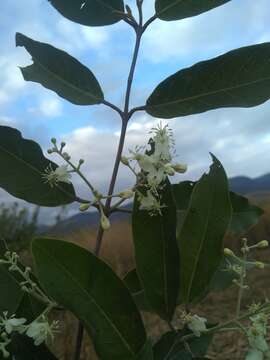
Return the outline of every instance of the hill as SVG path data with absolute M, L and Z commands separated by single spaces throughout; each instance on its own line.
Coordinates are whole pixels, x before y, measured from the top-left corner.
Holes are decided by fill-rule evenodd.
M 270 199 L 270 173 L 253 179 L 248 177 L 243 176 L 239 176 L 229 179 L 230 189 L 233 191 L 243 195 L 247 195 L 253 203 L 259 204 L 265 201 Z M 59 222 L 57 225 L 49 229 L 49 232 L 54 235 L 63 234 L 67 234 L 71 232 L 75 232 L 80 229 L 95 228 L 97 225 L 99 220 L 99 216 L 97 212 L 87 212 L 85 213 L 79 213 Z M 112 215 L 111 220 L 112 222 L 125 221 L 129 220 L 130 216 L 128 213 L 116 213 Z M 131 203 L 125 206 L 126 209 L 131 209 Z M 48 232 L 48 227 L 46 230 L 44 229 L 45 232 Z

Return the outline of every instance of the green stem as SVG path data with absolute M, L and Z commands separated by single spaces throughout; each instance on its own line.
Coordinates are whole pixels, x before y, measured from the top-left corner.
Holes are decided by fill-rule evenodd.
M 244 286 L 246 284 L 244 284 L 246 276 L 246 268 L 247 254 L 245 251 L 243 258 L 243 262 L 241 270 L 240 279 L 238 296 L 237 300 L 236 313 L 236 318 L 240 317 L 242 298 L 243 298 Z
M 113 193 L 116 182 L 117 177 L 119 168 L 126 135 L 127 127 L 129 121 L 133 112 L 129 110 L 130 98 L 133 80 L 134 76 L 139 52 L 141 41 L 142 34 L 146 30 L 147 26 L 143 26 L 142 21 L 143 21 L 142 12 L 142 2 L 137 2 L 139 13 L 139 24 L 135 25 L 131 25 L 134 27 L 136 34 L 136 41 L 134 51 L 127 83 L 124 108 L 123 112 L 116 107 L 108 103 L 106 105 L 110 106 L 120 114 L 122 121 L 122 125 L 119 143 L 113 171 L 108 192 L 108 196 L 107 200 L 105 204 L 104 212 L 107 217 L 110 214 L 111 204 L 111 197 L 110 197 Z M 79 360 L 81 351 L 83 335 L 84 332 L 82 323 L 79 323 L 79 326 L 76 343 L 74 360 Z M 94 250 L 95 256 L 99 256 L 100 251 L 102 243 L 104 231 L 100 225 L 99 227 L 96 240 L 95 252 Z

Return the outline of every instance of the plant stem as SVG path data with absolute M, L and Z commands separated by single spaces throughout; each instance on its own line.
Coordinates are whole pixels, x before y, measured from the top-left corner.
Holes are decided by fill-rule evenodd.
M 104 213 L 109 216 L 111 203 L 111 196 L 113 193 L 116 182 L 123 149 L 125 140 L 128 122 L 131 116 L 129 112 L 129 108 L 130 98 L 133 80 L 140 46 L 143 31 L 142 22 L 142 16 L 140 16 L 140 22 L 139 26 L 135 29 L 136 33 L 136 41 L 132 61 L 128 78 L 126 92 L 124 108 L 124 112 L 118 111 L 117 107 L 112 106 L 106 102 L 106 106 L 107 105 L 111 107 L 119 113 L 122 119 L 122 124 L 121 133 L 119 141 L 118 148 L 113 171 L 109 187 L 108 193 L 108 197 L 105 204 Z M 82 341 L 83 339 L 84 329 L 83 325 L 80 321 L 79 325 L 76 343 L 74 360 L 79 360 L 82 346 Z M 100 225 L 99 227 L 97 235 L 95 248 L 94 252 L 96 256 L 99 256 L 100 251 L 102 243 L 104 232 L 103 228 Z
M 243 263 L 241 271 L 239 289 L 237 301 L 236 312 L 236 318 L 238 318 L 240 316 L 242 300 L 243 296 L 244 288 L 244 283 L 246 276 L 246 268 L 247 254 L 245 251 L 243 258 Z

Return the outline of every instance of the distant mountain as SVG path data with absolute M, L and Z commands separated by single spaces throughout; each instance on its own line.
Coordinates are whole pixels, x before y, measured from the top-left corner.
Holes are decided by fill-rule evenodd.
M 247 194 L 257 192 L 266 191 L 270 191 L 270 173 L 253 179 L 243 176 L 239 176 L 231 178 L 229 181 L 230 187 L 232 191 L 242 194 Z
M 44 232 L 54 235 L 66 234 L 71 232 L 75 232 L 81 229 L 92 228 L 97 227 L 99 220 L 99 214 L 96 212 L 88 212 L 84 213 L 79 213 L 66 219 L 61 221 L 55 226 L 48 229 L 44 230 Z M 233 191 L 243 195 L 248 194 L 252 194 L 252 199 L 257 197 L 256 193 L 261 194 L 261 198 L 265 192 L 270 192 L 270 174 L 267 174 L 254 179 L 247 177 L 243 176 L 239 176 L 229 179 L 230 189 Z M 130 214 L 126 213 L 119 213 L 121 212 L 112 214 L 111 221 L 114 222 L 130 219 Z M 131 203 L 124 208 L 131 209 Z
M 58 235 L 65 234 L 88 228 L 94 228 L 98 226 L 99 220 L 99 215 L 97 211 L 92 212 L 79 213 L 61 221 L 56 225 L 52 227 L 43 230 L 47 233 L 49 232 L 52 235 Z M 112 214 L 110 218 L 111 223 L 124 220 L 130 220 L 130 214 L 123 212 L 118 212 Z M 127 209 L 131 209 L 131 203 L 122 208 Z

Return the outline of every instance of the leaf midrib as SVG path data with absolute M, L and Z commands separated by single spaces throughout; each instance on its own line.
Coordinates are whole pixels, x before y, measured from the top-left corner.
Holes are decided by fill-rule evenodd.
M 146 108 L 161 108 L 165 106 L 179 104 L 190 101 L 196 100 L 207 96 L 225 92 L 232 90 L 237 89 L 251 85 L 261 82 L 267 81 L 270 80 L 270 76 L 263 78 L 235 86 L 233 86 L 225 88 L 207 92 L 189 97 L 184 98 L 166 102 L 158 104 L 152 104 L 154 105 L 148 104 L 147 103 Z
M 64 271 L 64 272 L 78 287 L 81 292 L 85 294 L 88 299 L 92 302 L 104 317 L 111 327 L 115 332 L 117 334 L 121 341 L 124 346 L 133 357 L 136 355 L 120 332 L 119 331 L 115 325 L 110 319 L 110 318 L 107 314 L 98 304 L 95 300 L 93 296 L 85 290 L 77 280 L 72 275 L 64 265 L 58 262 L 56 258 L 54 257 L 48 252 L 44 248 L 37 246 L 42 253 L 42 250 L 45 254 L 47 256 L 55 263 L 57 267 L 61 267 L 59 268 Z M 91 327 L 91 323 L 87 321 L 87 324 L 88 322 Z
M 85 91 L 75 85 L 70 82 L 67 81 L 63 78 L 59 76 L 41 63 L 38 59 L 31 54 L 33 61 L 34 59 L 34 64 L 30 65 L 28 68 L 30 68 L 35 65 L 35 63 L 57 80 L 61 83 L 70 88 L 76 92 L 84 96 L 93 100 L 93 99 L 99 103 L 103 100 L 104 100 L 104 97 L 99 98 L 99 97 L 94 96 L 94 94 Z M 22 70 L 27 69 L 27 67 L 25 68 Z M 98 83 L 96 79 L 95 79 L 97 83 Z M 83 66 L 85 65 L 80 64 Z
M 209 205 L 207 215 L 207 220 L 205 225 L 204 230 L 202 234 L 199 248 L 194 261 L 193 271 L 192 272 L 189 281 L 189 285 L 187 295 L 187 300 L 189 300 L 192 286 L 196 272 L 198 267 L 199 259 L 205 239 L 209 224 L 209 215 L 211 212 L 213 207 L 214 195 L 212 193 L 211 202 Z M 192 204 L 192 200 L 191 198 L 190 204 Z

